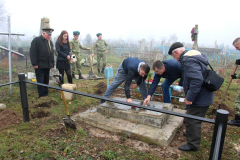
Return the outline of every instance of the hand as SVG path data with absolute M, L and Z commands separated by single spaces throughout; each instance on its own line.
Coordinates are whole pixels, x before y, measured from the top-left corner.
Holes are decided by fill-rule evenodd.
M 187 105 L 191 105 L 192 103 L 192 102 L 187 100 L 186 98 L 185 100 L 185 104 Z
M 90 50 L 90 48 L 87 48 L 87 50 Z
M 67 58 L 69 60 L 72 58 L 68 55 Z
M 137 86 L 137 84 L 132 84 L 130 87 L 130 89 L 135 89 Z
M 132 103 L 132 99 L 130 98 L 128 98 L 126 102 L 131 103 Z
M 104 52 L 107 53 L 107 50 Z
M 33 66 L 36 70 L 38 67 L 38 65 L 34 66 Z
M 237 74 L 233 73 L 235 74 L 231 75 L 232 79 L 237 79 Z
M 150 102 L 151 96 L 149 94 L 145 100 L 144 99 L 143 106 L 144 106 Z

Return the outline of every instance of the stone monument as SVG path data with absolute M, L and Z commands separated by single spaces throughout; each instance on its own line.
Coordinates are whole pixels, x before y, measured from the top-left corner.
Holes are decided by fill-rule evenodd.
M 183 123 L 183 118 L 162 113 L 148 110 L 141 109 L 139 110 L 134 110 L 130 108 L 132 107 L 116 103 L 107 102 L 100 105 L 96 108 L 85 112 L 80 114 L 75 117 L 77 121 L 80 121 L 95 127 L 112 132 L 117 133 L 123 134 L 131 138 L 135 139 L 152 144 L 155 144 L 160 146 L 167 147 L 176 134 L 177 130 Z M 158 109 L 162 109 L 170 111 L 173 111 L 181 113 L 185 113 L 185 110 L 175 109 L 172 104 L 153 101 L 151 101 L 150 106 Z M 134 100 L 133 98 L 133 103 L 138 104 L 143 103 L 139 100 Z M 126 101 L 126 98 L 113 98 L 121 101 Z
M 49 18 L 45 17 L 44 16 L 41 20 L 40 26 L 40 30 L 39 35 L 42 35 L 43 31 L 41 30 L 44 28 L 50 28 L 50 22 Z

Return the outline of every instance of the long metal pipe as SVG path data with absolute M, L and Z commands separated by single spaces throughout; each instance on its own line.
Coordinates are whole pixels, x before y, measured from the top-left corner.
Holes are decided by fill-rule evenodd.
M 11 67 L 12 61 L 11 63 L 12 58 L 11 53 L 11 23 L 10 14 L 8 17 L 8 45 L 9 51 L 8 55 L 9 63 L 9 80 L 10 84 L 12 81 L 12 67 L 11 69 L 12 65 Z M 11 84 L 10 85 L 10 94 L 12 94 L 12 84 Z
M 102 99 L 107 101 L 116 103 L 131 106 L 135 106 L 135 107 L 144 109 L 157 112 L 164 113 L 176 116 L 187 118 L 193 119 L 205 122 L 212 123 L 214 124 L 215 122 L 215 120 L 209 119 L 203 117 L 195 116 L 187 114 L 180 113 L 172 111 L 161 109 L 156 108 L 152 107 L 145 106 L 138 104 L 130 103 L 123 101 L 112 99 L 101 96 L 89 94 L 72 90 L 70 90 L 58 87 L 53 86 L 40 83 L 30 81 L 26 80 L 23 80 L 27 83 L 33 84 L 36 85 L 44 86 L 50 88 L 59 90 L 67 92 L 76 94 L 81 95 L 88 97 L 99 99 Z
M 15 51 L 11 50 L 10 50 L 7 48 L 0 46 L 0 49 L 2 49 L 6 51 L 9 51 L 13 53 L 18 55 L 19 56 L 24 57 L 24 55 Z
M 12 35 L 25 36 L 25 34 L 12 33 L 10 34 Z M 9 35 L 9 33 L 6 33 L 0 32 L 0 35 Z

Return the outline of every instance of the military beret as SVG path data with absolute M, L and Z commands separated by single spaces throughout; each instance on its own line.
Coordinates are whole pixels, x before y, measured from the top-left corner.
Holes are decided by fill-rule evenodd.
M 174 42 L 176 43 L 172 44 L 168 52 L 169 55 L 171 55 L 173 50 L 175 50 L 175 49 L 183 47 L 183 44 L 179 42 Z
M 54 30 L 55 29 L 49 28 L 43 28 L 42 31 L 47 33 L 47 34 L 51 35 Z
M 101 33 L 97 33 L 96 36 L 98 37 L 103 34 Z
M 73 31 L 73 35 L 80 35 L 80 32 L 78 31 Z

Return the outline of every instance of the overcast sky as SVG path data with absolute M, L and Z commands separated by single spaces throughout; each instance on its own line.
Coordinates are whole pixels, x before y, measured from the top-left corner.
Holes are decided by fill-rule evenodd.
M 90 33 L 92 37 L 95 37 L 96 33 L 101 32 L 104 39 L 128 39 L 139 40 L 143 38 L 148 39 L 155 39 L 155 41 L 161 41 L 163 38 L 168 39 L 171 34 L 176 34 L 179 42 L 184 42 L 191 43 L 190 32 L 192 28 L 197 24 L 199 25 L 199 44 L 211 45 L 213 46 L 216 40 L 219 45 L 223 43 L 232 47 L 232 42 L 236 37 L 240 37 L 240 23 L 239 18 L 240 4 L 240 0 L 152 0 L 60 0 L 56 1 L 50 0 L 0 0 L 4 2 L 6 10 L 11 14 L 12 32 L 24 33 L 28 36 L 39 35 L 40 21 L 42 17 L 46 17 L 50 19 L 50 26 L 54 29 L 53 36 L 59 35 L 62 30 L 67 30 L 71 35 L 73 30 L 80 30 L 82 38 L 85 38 L 86 34 Z

